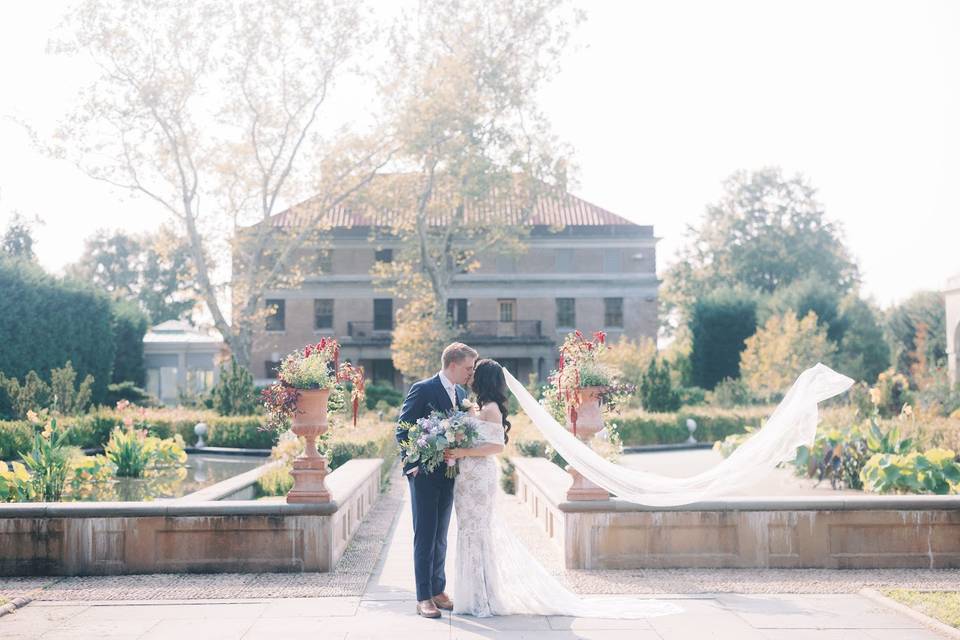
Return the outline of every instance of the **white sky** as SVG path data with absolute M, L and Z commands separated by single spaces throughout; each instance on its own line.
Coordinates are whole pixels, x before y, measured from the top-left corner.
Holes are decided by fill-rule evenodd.
M 919 289 L 942 289 L 947 277 L 960 271 L 960 28 L 960 2 L 883 1 L 672 1 L 650 2 L 581 0 L 589 15 L 577 34 L 578 46 L 565 57 L 562 73 L 541 96 L 559 136 L 574 146 L 580 170 L 578 195 L 642 224 L 653 224 L 660 243 L 660 270 L 669 262 L 686 225 L 698 221 L 706 205 L 719 197 L 722 180 L 736 169 L 778 164 L 789 174 L 800 170 L 814 182 L 829 216 L 843 224 L 848 244 L 863 270 L 866 291 L 885 307 Z M 80 256 L 83 239 L 99 226 L 137 230 L 156 227 L 165 218 L 152 203 L 121 194 L 86 177 L 71 166 L 34 152 L 25 133 L 5 116 L 25 119 L 44 132 L 67 110 L 89 70 L 83 63 L 45 55 L 46 40 L 67 2 L 47 0 L 41 3 L 2 3 L 0 16 L 0 226 L 14 210 L 46 221 L 37 233 L 39 260 L 54 271 Z

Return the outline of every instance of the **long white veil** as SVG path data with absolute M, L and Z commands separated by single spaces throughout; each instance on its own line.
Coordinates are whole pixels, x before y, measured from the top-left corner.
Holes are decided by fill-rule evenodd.
M 688 504 L 740 490 L 763 479 L 779 463 L 794 459 L 798 446 L 813 444 L 818 420 L 818 403 L 846 391 L 854 384 L 852 379 L 820 363 L 802 373 L 781 402 L 762 427 L 727 458 L 708 470 L 688 478 L 672 478 L 624 467 L 606 460 L 570 433 L 504 368 L 504 373 L 509 387 L 524 411 L 554 449 L 571 465 L 591 481 L 624 500 L 651 506 L 671 506 Z

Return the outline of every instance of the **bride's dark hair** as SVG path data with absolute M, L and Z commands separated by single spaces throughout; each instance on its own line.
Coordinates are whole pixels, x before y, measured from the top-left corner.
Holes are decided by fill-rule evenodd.
M 504 429 L 504 444 L 509 441 L 508 435 L 511 425 L 507 418 L 507 386 L 502 366 L 493 359 L 480 359 L 475 365 L 471 387 L 477 398 L 477 402 L 480 407 L 488 403 L 495 403 L 500 410 Z

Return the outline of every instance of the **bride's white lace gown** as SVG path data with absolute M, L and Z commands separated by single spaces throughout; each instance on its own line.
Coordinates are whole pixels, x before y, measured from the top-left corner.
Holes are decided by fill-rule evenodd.
M 461 458 L 454 491 L 454 502 L 458 526 L 457 548 L 453 590 L 454 612 L 482 617 L 516 614 L 559 615 L 582 617 L 625 618 L 643 618 L 677 613 L 682 610 L 672 603 L 638 598 L 582 598 L 568 590 L 545 570 L 540 564 L 498 519 L 494 511 L 498 487 L 499 468 L 494 456 Z M 477 445 L 487 443 L 504 444 L 503 425 L 472 418 L 478 433 Z

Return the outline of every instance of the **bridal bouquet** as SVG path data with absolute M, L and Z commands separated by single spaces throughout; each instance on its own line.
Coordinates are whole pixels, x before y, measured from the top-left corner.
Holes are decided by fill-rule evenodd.
M 408 426 L 407 438 L 401 445 L 404 463 L 417 462 L 429 472 L 434 471 L 438 465 L 444 462 L 444 451 L 449 448 L 470 448 L 477 436 L 475 427 L 467 420 L 468 414 L 462 411 L 451 411 L 447 413 L 433 412 L 429 416 L 420 419 L 414 424 Z M 454 461 L 447 464 L 445 474 L 447 478 L 454 478 L 459 471 Z

